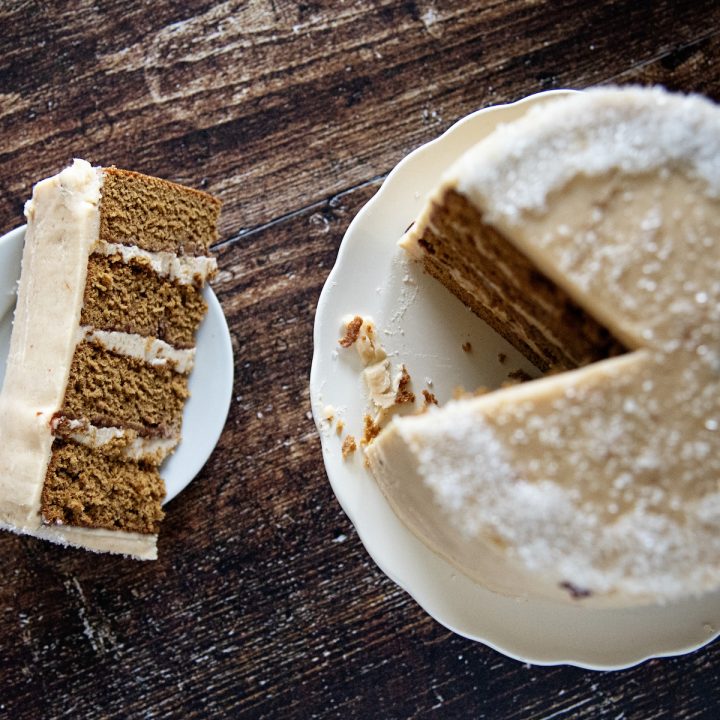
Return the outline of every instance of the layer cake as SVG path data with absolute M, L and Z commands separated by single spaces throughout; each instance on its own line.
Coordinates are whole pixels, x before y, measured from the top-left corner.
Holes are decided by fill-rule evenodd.
M 607 88 L 551 99 L 511 124 L 499 127 L 450 168 L 401 245 L 438 279 L 543 370 L 554 370 L 543 378 L 429 410 L 423 415 L 395 418 L 367 450 L 368 465 L 397 515 L 420 539 L 470 577 L 492 590 L 516 596 L 535 596 L 600 606 L 651 604 L 712 591 L 720 587 L 720 133 L 720 109 L 705 98 L 670 94 L 659 88 Z
M 159 179 L 114 168 L 95 168 L 77 159 L 70 167 L 36 185 L 26 207 L 27 227 L 9 357 L 0 400 L 0 525 L 8 529 L 73 546 L 149 559 L 154 558 L 165 489 L 158 467 L 179 443 L 182 418 L 195 351 L 195 333 L 207 309 L 201 290 L 217 269 L 208 247 L 216 240 L 220 203 L 209 195 Z

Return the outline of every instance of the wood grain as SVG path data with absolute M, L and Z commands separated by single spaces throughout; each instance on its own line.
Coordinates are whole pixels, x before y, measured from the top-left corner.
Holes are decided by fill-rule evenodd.
M 569 667 L 532 668 L 451 633 L 430 618 L 373 565 L 329 488 L 309 405 L 308 385 L 315 306 L 347 225 L 399 159 L 470 111 L 546 88 L 610 82 L 655 82 L 720 98 L 719 5 L 709 2 L 397 2 L 125 2 L 42 3 L 17 1 L 0 6 L 0 221 L 4 230 L 16 225 L 33 180 L 58 170 L 73 155 L 150 172 L 215 191 L 225 202 L 216 289 L 230 324 L 235 354 L 235 388 L 226 430 L 202 474 L 169 506 L 157 562 L 145 564 L 60 549 L 31 539 L 0 534 L 0 718 L 107 718 L 601 718 L 717 718 L 720 644 L 681 658 L 651 661 L 622 673 L 600 674 Z
M 177 4 L 158 1 L 149 13 L 144 2 L 104 2 L 102 11 L 88 1 L 62 10 L 41 2 L 10 3 L 0 8 L 0 28 L 22 28 L 19 33 L 5 33 L 1 47 L 4 62 L 0 117 L 4 143 L 0 159 L 0 210 L 7 228 L 16 222 L 31 185 L 38 176 L 54 173 L 76 154 L 99 163 L 130 167 L 205 187 L 225 200 L 224 236 L 259 225 L 387 172 L 405 154 L 472 110 L 552 87 L 582 87 L 603 81 L 715 32 L 716 2 L 647 2 L 629 0 L 601 3 L 572 0 L 550 13 L 545 3 L 515 0 L 469 4 L 461 0 L 443 3 L 385 0 L 378 2 L 300 3 L 263 0 Z

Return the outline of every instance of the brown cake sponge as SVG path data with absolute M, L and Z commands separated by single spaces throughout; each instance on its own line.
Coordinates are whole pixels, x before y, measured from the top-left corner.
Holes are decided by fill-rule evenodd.
M 120 256 L 93 255 L 90 259 L 80 324 L 103 330 L 126 332 L 160 339 L 178 348 L 192 348 L 195 344 L 195 333 L 207 311 L 207 306 L 199 290 L 191 285 L 185 285 L 160 277 L 143 262 L 123 262 Z
M 166 366 L 153 366 L 134 358 L 119 356 L 94 343 L 81 342 L 76 349 L 72 363 L 64 403 L 60 414 L 68 418 L 84 418 L 96 426 L 126 426 L 142 432 L 167 435 L 180 426 L 185 401 L 188 396 L 187 377 Z
M 160 505 L 166 492 L 156 466 L 127 460 L 121 461 L 88 447 L 56 440 L 42 493 L 41 512 L 45 522 L 94 528 L 102 528 L 142 533 L 157 533 L 164 514 Z
M 218 239 L 217 223 L 221 202 L 206 193 L 177 185 L 171 182 L 133 172 L 110 167 L 103 170 L 103 180 L 100 219 L 100 241 L 136 246 L 151 252 L 169 252 L 181 255 L 206 255 L 209 247 Z

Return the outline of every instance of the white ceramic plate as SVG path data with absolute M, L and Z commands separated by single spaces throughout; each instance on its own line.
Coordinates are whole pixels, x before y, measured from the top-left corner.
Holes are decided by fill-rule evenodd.
M 368 551 L 379 567 L 438 621 L 459 634 L 484 643 L 516 659 L 543 665 L 570 664 L 593 669 L 621 669 L 653 657 L 681 654 L 699 648 L 717 636 L 720 629 L 720 594 L 667 606 L 624 610 L 596 610 L 539 600 L 522 601 L 492 593 L 470 580 L 425 547 L 395 516 L 363 464 L 360 452 L 343 461 L 340 438 L 324 419 L 324 409 L 331 404 L 349 432 L 359 439 L 367 398 L 360 375 L 361 365 L 354 349 L 342 350 L 337 342 L 342 332 L 343 318 L 358 314 L 372 317 L 378 327 L 380 340 L 395 361 L 406 363 L 417 394 L 426 386 L 444 403 L 456 387 L 498 386 L 512 368 L 530 369 L 524 360 L 488 327 L 414 263 L 409 263 L 395 243 L 419 213 L 423 200 L 448 165 L 500 123 L 520 117 L 532 105 L 563 92 L 557 91 L 533 96 L 517 103 L 485 109 L 464 118 L 439 138 L 413 152 L 392 171 L 374 198 L 362 209 L 347 230 L 334 267 L 321 294 L 316 315 L 313 360 L 310 385 L 313 414 L 321 436 L 325 465 L 333 490 Z M 468 340 L 474 349 L 468 354 L 460 347 Z M 505 364 L 499 363 L 498 352 L 508 355 Z
M 233 357 L 229 330 L 219 302 L 211 289 L 207 286 L 203 292 L 208 308 L 208 313 L 199 330 L 196 341 L 197 349 L 195 366 L 189 381 L 190 397 L 186 404 L 183 417 L 183 442 L 161 468 L 161 473 L 166 485 L 167 493 L 164 503 L 168 502 L 181 492 L 200 471 L 212 452 L 222 432 L 230 405 L 233 382 Z M 0 387 L 4 376 L 12 324 L 12 311 L 14 307 L 25 229 L 24 225 L 0 237 Z

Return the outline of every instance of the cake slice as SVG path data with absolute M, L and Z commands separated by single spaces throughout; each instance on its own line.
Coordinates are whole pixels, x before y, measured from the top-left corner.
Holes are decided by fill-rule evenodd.
M 216 240 L 220 202 L 206 194 L 159 179 L 114 168 L 95 168 L 77 159 L 72 166 L 36 185 L 26 206 L 27 226 L 18 296 L 5 379 L 0 396 L 0 525 L 13 531 L 95 551 L 120 553 L 143 559 L 154 559 L 165 488 L 158 468 L 180 441 L 182 416 L 195 352 L 195 333 L 207 310 L 201 288 L 217 269 L 208 247 Z
M 430 410 L 422 416 L 395 418 L 367 451 L 370 468 L 398 517 L 431 548 L 485 587 L 508 594 L 621 606 L 665 602 L 718 589 L 720 579 L 720 109 L 706 99 L 669 94 L 661 89 L 609 88 L 555 98 L 488 136 L 449 170 L 403 243 L 422 265 L 542 369 L 561 369 L 560 373 Z

